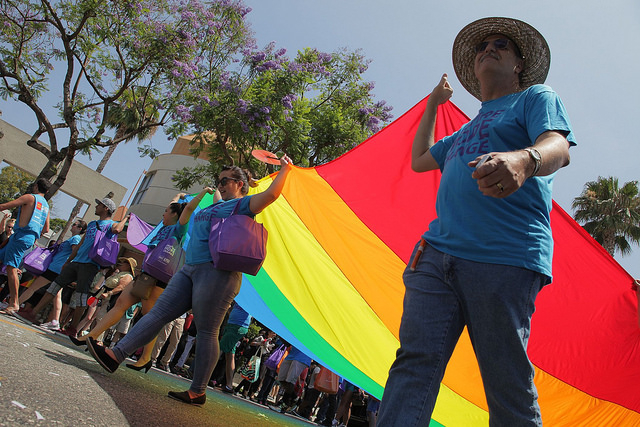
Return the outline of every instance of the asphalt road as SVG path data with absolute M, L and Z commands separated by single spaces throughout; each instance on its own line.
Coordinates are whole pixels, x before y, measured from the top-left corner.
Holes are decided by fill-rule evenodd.
M 309 426 L 310 424 L 289 415 L 283 415 L 249 401 L 208 389 L 206 404 L 200 407 L 188 405 L 166 397 L 169 390 L 181 391 L 189 388 L 189 382 L 180 377 L 153 369 L 146 374 L 127 369 L 124 365 L 113 374 L 106 373 L 83 348 L 76 347 L 64 336 L 48 333 L 10 316 L 0 315 L 0 426 L 50 425 L 63 426 L 287 426 Z

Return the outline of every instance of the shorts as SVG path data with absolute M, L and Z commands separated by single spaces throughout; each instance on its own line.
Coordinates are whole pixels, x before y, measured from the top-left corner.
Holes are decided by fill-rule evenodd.
M 227 324 L 224 328 L 222 337 L 220 341 L 220 351 L 224 353 L 228 353 L 235 354 L 237 342 L 248 332 L 248 328 L 237 325 Z
M 48 269 L 43 273 L 39 276 L 51 281 L 50 282 L 56 281 L 55 280 L 59 274 Z
M 77 291 L 83 293 L 89 293 L 90 288 L 94 278 L 100 268 L 98 265 L 91 263 L 85 263 L 71 262 L 64 267 L 56 279 L 56 283 L 61 286 L 67 286 L 73 282 L 77 282 L 76 289 Z
M 76 291 L 71 295 L 71 299 L 69 303 L 69 308 L 72 309 L 80 307 L 87 307 L 88 305 L 87 301 L 89 297 L 89 294 Z
M 296 383 L 300 375 L 308 366 L 296 360 L 288 359 L 290 360 L 285 359 L 281 364 L 277 379 L 281 382 L 287 382 L 292 384 Z
M 25 232 L 18 230 L 10 237 L 9 241 L 5 247 L 3 261 L 4 264 L 16 268 L 20 267 L 26 251 L 34 245 L 36 239 L 36 235 L 30 232 Z
M 123 316 L 116 326 L 116 332 L 118 332 L 122 334 L 127 334 L 131 323 L 132 319 L 127 319 L 126 316 Z

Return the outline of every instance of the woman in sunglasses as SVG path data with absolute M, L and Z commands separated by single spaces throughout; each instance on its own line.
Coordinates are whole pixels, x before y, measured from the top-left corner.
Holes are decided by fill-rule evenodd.
M 200 211 L 191 219 L 193 223 L 184 266 L 171 280 L 167 288 L 149 314 L 143 317 L 123 339 L 112 350 L 99 346 L 93 340 L 89 340 L 89 349 L 94 358 L 109 372 L 114 372 L 124 359 L 142 345 L 152 340 L 165 324 L 192 308 L 198 332 L 196 352 L 197 361 L 190 390 L 182 392 L 169 391 L 169 397 L 191 404 L 203 404 L 206 400 L 206 386 L 219 356 L 218 333 L 228 308 L 240 289 L 243 273 L 216 269 L 213 265 L 208 243 L 211 217 L 226 218 L 234 212 L 252 217 L 261 212 L 279 197 L 292 166 L 291 159 L 285 155 L 280 159 L 281 170 L 267 190 L 248 197 L 249 177 L 246 172 L 236 166 L 224 167 L 219 177 L 216 195 L 220 197 L 220 201 Z M 207 187 L 188 203 L 180 218 L 180 224 L 186 224 L 205 194 L 214 194 L 214 189 Z
M 141 309 L 143 315 L 147 314 L 154 306 L 158 298 L 168 285 L 143 270 L 129 286 L 124 287 L 115 304 L 87 335 L 71 340 L 77 345 L 85 345 L 89 338 L 97 340 L 103 332 L 118 323 L 129 307 L 139 302 L 143 303 Z M 180 192 L 173 199 L 163 213 L 162 221 L 163 225 L 147 244 L 148 250 L 153 250 L 159 243 L 168 238 L 173 237 L 180 243 L 187 229 L 186 224 L 179 224 L 179 219 L 186 205 L 178 202 L 185 194 Z M 151 354 L 155 341 L 155 336 L 150 343 L 146 345 L 142 355 L 135 364 L 127 364 L 127 367 L 137 370 L 144 369 L 146 373 L 151 367 Z
M 75 220 L 71 227 L 72 236 L 59 245 L 48 269 L 34 280 L 30 286 L 19 297 L 19 305 L 22 305 L 30 299 L 36 291 L 55 280 L 72 252 L 73 248 L 80 243 L 82 236 L 85 232 L 88 224 L 82 220 Z M 46 328 L 55 330 L 59 329 L 58 319 L 62 306 L 62 299 L 57 297 L 54 301 L 54 307 L 49 316 L 49 321 L 41 326 Z M 18 315 L 27 318 L 27 320 L 35 320 L 35 316 L 32 312 L 32 307 L 26 306 L 18 311 Z

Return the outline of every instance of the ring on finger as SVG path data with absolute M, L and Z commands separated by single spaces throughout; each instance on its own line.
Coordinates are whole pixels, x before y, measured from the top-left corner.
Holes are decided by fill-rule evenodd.
M 502 192 L 504 191 L 504 186 L 500 183 L 499 182 L 495 184 L 501 193 Z

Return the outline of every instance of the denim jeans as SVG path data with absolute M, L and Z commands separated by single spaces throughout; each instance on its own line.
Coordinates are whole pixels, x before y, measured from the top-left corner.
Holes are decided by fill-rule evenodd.
M 534 370 L 526 353 L 531 317 L 535 309 L 535 298 L 548 279 L 544 274 L 513 266 L 478 263 L 448 255 L 427 246 L 414 272 L 406 269 L 403 276 L 406 289 L 399 337 L 401 345 L 389 373 L 378 418 L 378 426 L 428 426 L 445 369 L 463 329 L 466 324 L 479 365 L 488 405 L 491 426 L 541 426 L 542 422 L 533 380 Z
M 241 287 L 241 273 L 218 270 L 214 268 L 212 263 L 184 265 L 182 269 L 174 275 L 150 312 L 142 317 L 129 332 L 112 350 L 120 363 L 140 347 L 151 341 L 165 325 L 192 308 L 197 329 L 196 366 L 190 390 L 199 394 L 206 390 L 207 383 L 219 356 L 219 347 L 218 334 L 226 313 Z

